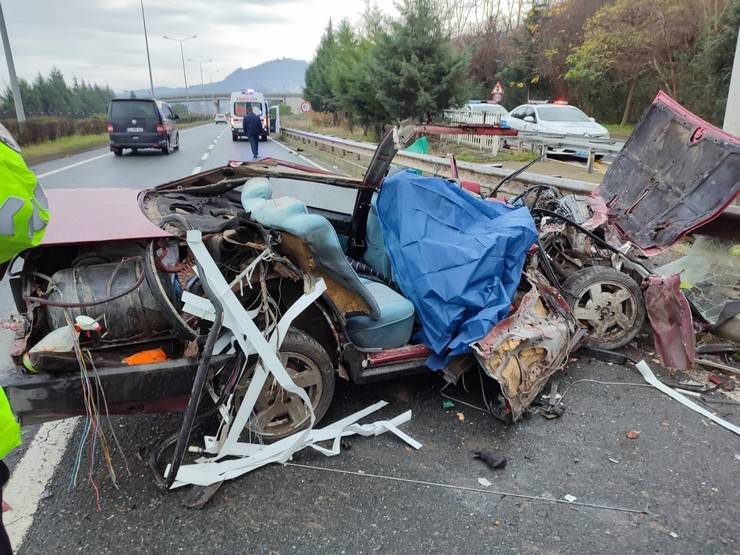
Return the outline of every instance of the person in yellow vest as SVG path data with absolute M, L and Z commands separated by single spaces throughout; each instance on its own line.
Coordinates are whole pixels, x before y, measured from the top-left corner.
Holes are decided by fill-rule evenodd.
M 44 192 L 35 175 L 30 171 L 21 155 L 19 146 L 4 126 L 0 123 L 0 278 L 4 276 L 6 268 L 14 256 L 30 248 L 37 246 L 42 240 L 49 218 L 48 203 Z M 3 389 L 0 386 L 0 505 L 2 505 L 2 489 L 9 479 L 9 470 L 2 460 L 21 443 L 20 425 L 13 413 Z M 12 548 L 2 521 L 2 513 L 0 508 L 0 554 L 12 553 Z

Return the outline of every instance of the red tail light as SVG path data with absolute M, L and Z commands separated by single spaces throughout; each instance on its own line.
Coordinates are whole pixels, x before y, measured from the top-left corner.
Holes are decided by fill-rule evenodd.
M 112 133 L 113 131 L 113 126 L 111 122 L 108 122 L 107 125 L 107 131 L 108 133 Z
M 156 125 L 156 130 L 157 134 L 164 134 L 165 131 L 164 128 L 163 124 L 160 123 Z

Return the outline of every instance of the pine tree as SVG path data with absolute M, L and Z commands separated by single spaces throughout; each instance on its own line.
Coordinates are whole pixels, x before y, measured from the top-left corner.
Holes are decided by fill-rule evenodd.
M 319 47 L 314 58 L 307 68 L 305 76 L 304 96 L 311 102 L 315 111 L 333 113 L 336 124 L 337 112 L 339 107 L 330 82 L 330 72 L 335 61 L 337 49 L 333 31 L 331 19 L 330 19 L 325 33 L 321 40 Z

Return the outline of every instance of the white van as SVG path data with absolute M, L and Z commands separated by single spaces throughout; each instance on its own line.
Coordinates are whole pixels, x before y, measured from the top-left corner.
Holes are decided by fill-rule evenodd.
M 244 136 L 243 131 L 242 120 L 249 109 L 260 116 L 265 133 L 259 139 L 266 140 L 269 133 L 270 125 L 268 108 L 263 94 L 250 89 L 240 91 L 232 92 L 230 100 L 231 111 L 230 123 L 233 141 L 237 141 L 239 138 Z

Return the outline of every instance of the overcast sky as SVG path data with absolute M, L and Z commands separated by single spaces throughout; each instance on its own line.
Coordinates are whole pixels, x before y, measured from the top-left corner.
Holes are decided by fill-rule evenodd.
M 164 40 L 163 35 L 179 37 L 197 34 L 198 38 L 184 43 L 186 57 L 215 60 L 207 67 L 220 71 L 212 76 L 216 82 L 238 67 L 250 67 L 275 58 L 284 57 L 310 60 L 330 16 L 336 22 L 345 17 L 355 22 L 364 9 L 364 0 L 144 0 L 154 81 L 155 86 L 179 86 L 183 85 L 179 46 L 177 42 Z M 46 75 L 52 66 L 58 66 L 69 81 L 73 75 L 101 84 L 108 84 L 117 91 L 149 87 L 142 22 L 139 0 L 1 0 L 17 73 L 22 78 L 32 80 L 39 71 Z M 4 55 L 0 62 L 0 83 L 5 87 L 9 81 Z M 189 81 L 199 80 L 198 66 L 186 61 Z M 392 0 L 378 0 L 377 4 L 387 11 L 392 9 Z

